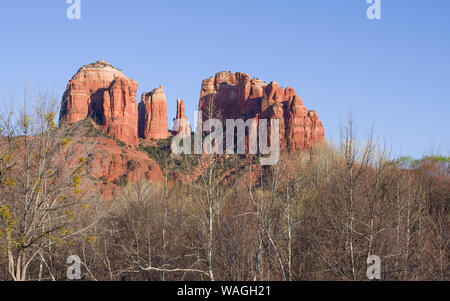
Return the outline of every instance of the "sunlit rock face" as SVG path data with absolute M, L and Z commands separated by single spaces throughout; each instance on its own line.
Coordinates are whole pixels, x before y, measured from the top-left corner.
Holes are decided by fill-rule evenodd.
M 280 142 L 282 147 L 292 151 L 311 148 L 315 144 L 325 140 L 324 128 L 315 111 L 306 109 L 301 99 L 292 88 L 288 87 L 284 89 L 275 82 L 267 83 L 243 73 L 220 72 L 202 82 L 199 110 L 202 114 L 203 121 L 213 117 L 223 120 L 241 118 L 245 120 L 252 118 L 257 119 L 278 119 L 280 127 Z
M 191 135 L 191 127 L 189 123 L 185 114 L 185 105 L 183 100 L 177 99 L 177 110 L 176 117 L 174 121 L 173 131 L 175 135 L 180 135 L 181 133 L 181 137 L 185 137 Z
M 168 129 L 166 97 L 162 86 L 161 86 L 148 93 L 143 93 L 141 99 L 139 106 L 139 137 L 146 140 L 155 139 L 155 140 L 164 139 L 170 136 Z
M 118 69 L 103 61 L 96 61 L 98 62 L 81 67 L 69 82 L 63 97 L 60 119 L 70 123 L 76 123 L 88 117 L 92 118 L 100 129 L 108 135 L 122 141 L 127 144 L 134 145 L 138 145 L 138 133 L 137 129 L 138 125 L 136 94 L 138 86 L 137 82 L 128 78 Z

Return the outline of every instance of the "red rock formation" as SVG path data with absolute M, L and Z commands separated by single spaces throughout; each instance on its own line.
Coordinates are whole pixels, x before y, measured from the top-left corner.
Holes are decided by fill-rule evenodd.
M 204 114 L 204 119 L 208 119 L 208 111 L 213 112 L 212 116 L 226 118 L 236 118 L 242 115 L 252 116 L 260 111 L 260 103 L 263 96 L 265 88 L 267 84 L 260 80 L 251 78 L 250 76 L 244 73 L 238 73 L 220 72 L 215 76 L 203 81 L 199 108 Z
M 110 199 L 121 185 L 134 182 L 149 181 L 153 183 L 162 183 L 164 178 L 158 164 L 148 157 L 145 153 L 132 149 L 123 148 L 117 145 L 117 143 L 110 139 L 102 138 L 95 141 L 95 150 L 88 156 L 87 169 L 88 174 L 93 178 L 104 181 L 100 184 L 100 189 L 106 199 Z
M 176 119 L 186 119 L 185 112 L 185 108 L 184 101 L 179 99 L 177 99 L 177 108 Z
M 141 102 L 139 105 L 139 137 L 146 140 L 153 139 L 164 139 L 170 136 L 170 134 L 168 130 L 167 113 L 166 97 L 162 86 L 159 87 L 150 92 L 142 94 Z
M 317 113 L 314 111 L 309 111 L 304 107 L 300 96 L 296 95 L 290 105 L 288 116 L 288 122 L 287 135 L 289 142 L 289 148 L 295 150 L 311 148 L 314 143 L 319 141 L 323 141 L 324 137 L 324 128 L 318 117 Z
M 248 74 L 243 73 L 219 72 L 214 76 L 203 81 L 199 105 L 199 109 L 203 114 L 203 121 L 213 117 L 221 120 L 242 118 L 246 120 L 257 116 L 261 119 L 280 119 L 280 140 L 282 146 L 290 150 L 308 149 L 315 143 L 325 141 L 324 128 L 315 111 L 309 111 L 304 107 L 300 98 L 291 87 L 284 89 L 275 82 L 268 84 L 258 79 L 251 78 Z
M 122 141 L 128 144 L 137 145 L 138 141 L 137 132 L 137 112 L 136 93 L 138 85 L 136 81 L 128 78 L 119 70 L 104 61 L 98 61 L 98 62 L 81 67 L 70 81 L 65 92 L 63 97 L 60 118 L 70 123 L 75 123 L 89 117 L 91 117 L 105 133 Z
M 137 83 L 123 78 L 116 78 L 113 82 L 108 90 L 104 92 L 104 97 L 103 108 L 105 124 L 104 129 L 107 134 L 129 144 L 137 145 L 137 106 L 136 99 Z
M 173 132 L 178 135 L 178 134 L 183 133 L 183 135 L 189 136 L 191 133 L 191 128 L 188 122 L 187 118 L 185 114 L 185 108 L 184 101 L 179 99 L 177 99 L 177 110 L 176 117 L 174 121 Z

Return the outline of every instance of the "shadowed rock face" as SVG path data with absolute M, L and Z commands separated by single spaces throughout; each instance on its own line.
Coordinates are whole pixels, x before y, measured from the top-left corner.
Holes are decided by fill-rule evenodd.
M 177 108 L 176 119 L 186 119 L 185 112 L 185 108 L 184 101 L 179 99 L 177 99 Z
M 136 81 L 128 78 L 118 69 L 103 61 L 98 62 L 81 67 L 68 84 L 68 85 L 63 97 L 60 119 L 72 123 L 78 122 L 88 117 L 92 117 L 102 131 L 108 135 L 129 144 L 134 145 L 138 145 L 137 126 L 138 126 L 137 113 L 136 93 L 138 85 Z
M 309 111 L 304 107 L 301 99 L 291 87 L 284 89 L 275 82 L 268 84 L 258 79 L 255 79 L 244 73 L 219 72 L 214 76 L 204 80 L 202 84 L 199 106 L 199 111 L 203 113 L 203 121 L 212 117 L 224 120 L 241 118 L 245 120 L 250 118 L 261 119 L 280 119 L 280 138 L 281 146 L 290 150 L 310 149 L 314 143 L 325 141 L 324 128 L 315 111 Z
M 139 137 L 146 140 L 153 139 L 163 139 L 167 138 L 171 135 L 168 130 L 167 111 L 166 97 L 162 86 L 159 87 L 148 93 L 143 93 L 139 107 Z

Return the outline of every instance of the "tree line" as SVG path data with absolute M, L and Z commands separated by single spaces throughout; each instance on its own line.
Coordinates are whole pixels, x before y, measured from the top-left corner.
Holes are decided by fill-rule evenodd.
M 81 259 L 82 280 L 130 280 L 163 281 L 183 280 L 284 281 L 313 280 L 366 280 L 367 257 L 376 254 L 382 261 L 382 280 L 449 280 L 448 248 L 450 184 L 449 160 L 442 157 L 427 157 L 412 164 L 405 159 L 393 160 L 386 147 L 378 143 L 370 133 L 361 144 L 351 117 L 341 129 L 341 138 L 338 146 L 325 143 L 307 151 L 282 154 L 277 165 L 262 168 L 258 163 L 258 157 L 221 154 L 199 155 L 181 155 L 176 158 L 183 161 L 185 181 L 181 183 L 173 179 L 173 161 L 170 154 L 158 161 L 166 181 L 158 184 L 148 182 L 130 183 L 112 201 L 106 202 L 96 190 L 90 188 L 87 173 L 89 152 L 94 151 L 95 139 L 83 132 L 83 124 L 56 126 L 54 112 L 58 112 L 51 95 L 43 94 L 32 100 L 39 105 L 33 108 L 25 106 L 20 110 L 6 110 L 0 121 L 0 280 L 67 280 L 67 257 L 75 255 Z

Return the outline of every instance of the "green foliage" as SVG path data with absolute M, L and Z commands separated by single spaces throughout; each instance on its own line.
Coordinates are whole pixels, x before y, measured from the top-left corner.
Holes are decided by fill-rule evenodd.
M 76 195 L 80 195 L 82 191 L 81 191 L 80 187 L 81 183 L 81 179 L 80 175 L 76 174 L 75 173 L 72 177 L 73 181 L 72 185 L 73 191 Z
M 92 118 L 88 118 L 84 121 L 81 122 L 86 122 L 86 136 L 97 137 L 112 138 L 105 133 L 98 129 L 94 126 Z
M 94 180 L 99 180 L 104 184 L 102 185 L 107 185 L 108 183 L 107 178 L 104 176 L 101 177 L 97 179 Z
M 226 172 L 226 171 L 242 167 L 243 164 L 242 163 L 245 158 L 246 157 L 242 155 L 232 154 L 224 157 L 223 161 L 220 162 L 219 166 L 218 166 L 220 170 Z
M 424 156 L 422 159 L 422 161 L 431 161 L 441 163 L 449 163 L 450 161 L 450 157 L 441 156 L 441 155 L 439 156 Z
M 398 165 L 403 168 L 412 168 L 417 165 L 417 160 L 416 160 L 410 156 L 403 156 L 395 160 L 391 163 Z
M 56 117 L 56 113 L 52 112 L 48 113 L 47 113 L 45 117 L 47 124 L 47 125 L 50 130 L 54 130 L 56 127 L 55 119 Z
M 424 156 L 420 159 L 414 159 L 413 157 L 409 156 L 403 156 L 391 162 L 393 164 L 399 165 L 402 168 L 414 168 L 418 167 L 421 163 L 428 162 L 433 162 L 445 165 L 446 164 L 448 165 L 450 161 L 450 157 L 446 157 L 441 155 L 438 156 L 434 155 L 426 155 L 428 156 Z
M 141 150 L 145 152 L 160 165 L 162 165 L 167 159 L 171 154 L 171 137 L 169 137 L 169 138 L 161 140 L 158 141 L 156 147 L 141 147 Z
M 127 186 L 127 184 L 126 175 L 122 175 L 122 176 L 115 180 L 114 183 L 115 184 L 121 187 L 123 187 Z
M 153 147 L 146 146 L 146 147 L 141 146 L 140 150 L 144 152 L 152 159 L 157 162 L 159 166 L 163 169 L 166 167 L 182 172 L 187 172 L 189 167 L 185 160 L 195 162 L 199 161 L 194 159 L 198 157 L 198 155 L 173 155 L 171 148 L 172 137 L 164 139 L 157 141 L 157 146 Z
M 119 147 L 126 147 L 127 145 L 127 144 L 117 139 L 114 139 Z
M 86 122 L 86 136 L 91 137 L 101 137 L 111 139 L 115 141 L 119 147 L 127 147 L 126 143 L 120 140 L 115 137 L 108 136 L 107 134 L 100 130 L 95 127 L 93 123 L 95 121 L 90 117 L 85 120 L 81 122 Z

